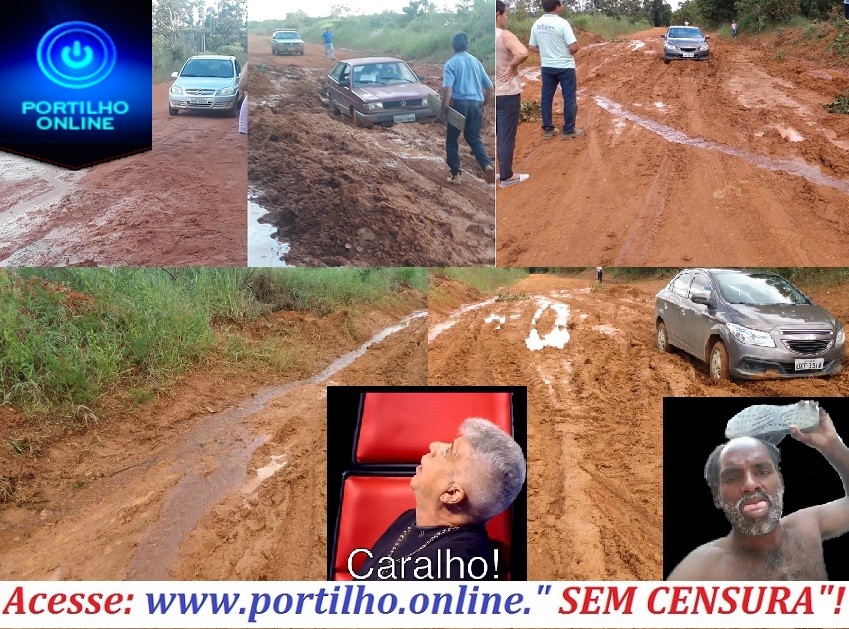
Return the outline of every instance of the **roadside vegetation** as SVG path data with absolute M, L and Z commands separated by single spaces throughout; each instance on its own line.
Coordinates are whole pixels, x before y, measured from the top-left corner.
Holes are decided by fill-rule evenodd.
M 476 289 L 482 293 L 490 295 L 496 293 L 498 289 L 512 284 L 527 276 L 528 270 L 517 268 L 491 267 L 480 267 L 478 268 L 443 268 L 431 270 L 435 275 L 460 281 Z
M 293 344 L 282 353 L 260 344 L 254 348 L 238 331 L 278 310 L 309 312 L 319 316 L 360 309 L 398 306 L 409 301 L 404 293 L 424 293 L 428 287 L 426 269 L 192 269 L 25 269 L 0 273 L 0 402 L 36 417 L 49 415 L 79 422 L 94 417 L 106 393 L 119 393 L 144 402 L 169 387 L 175 377 L 217 353 L 227 361 L 258 360 L 279 369 L 297 358 L 302 349 Z
M 443 11 L 427 0 L 409 0 L 400 13 L 385 11 L 379 14 L 365 15 L 353 15 L 347 5 L 337 4 L 330 16 L 315 18 L 307 16 L 302 10 L 288 13 L 284 19 L 248 23 L 248 31 L 253 34 L 271 35 L 275 30 L 287 28 L 296 29 L 307 43 L 322 44 L 321 35 L 328 26 L 334 34 L 334 45 L 338 48 L 354 50 L 369 54 L 394 56 L 410 61 L 442 63 L 452 56 L 451 38 L 458 30 L 469 34 L 469 52 L 480 59 L 489 73 L 494 72 L 494 44 L 493 40 L 495 0 L 462 0 L 455 11 Z
M 236 56 L 243 65 L 247 58 L 246 0 L 221 0 L 214 2 L 207 0 L 153 0 L 152 15 L 153 39 L 152 54 L 153 66 L 152 77 L 154 85 L 169 80 L 172 72 L 178 71 L 189 57 L 199 54 L 215 54 Z

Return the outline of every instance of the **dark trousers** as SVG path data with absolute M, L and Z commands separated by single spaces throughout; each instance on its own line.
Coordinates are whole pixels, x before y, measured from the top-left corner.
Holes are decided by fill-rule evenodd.
M 844 3 L 844 15 L 845 19 L 849 20 L 849 3 Z
M 496 124 L 497 156 L 499 164 L 499 172 L 501 180 L 510 179 L 513 175 L 512 164 L 521 106 L 521 94 L 496 97 Z
M 479 101 L 452 99 L 451 106 L 466 118 L 463 135 L 479 165 L 482 170 L 487 166 L 491 166 L 491 161 L 488 156 L 480 136 L 483 119 L 482 112 L 483 103 Z M 459 140 L 460 130 L 449 123 L 446 134 L 446 145 L 447 163 L 451 170 L 452 176 L 460 172 Z
M 542 126 L 544 130 L 555 129 L 552 120 L 552 107 L 554 95 L 559 84 L 561 89 L 564 102 L 563 117 L 564 119 L 562 133 L 574 133 L 577 110 L 576 89 L 576 72 L 574 68 L 565 69 L 542 67 L 541 72 L 542 84 L 541 99 Z

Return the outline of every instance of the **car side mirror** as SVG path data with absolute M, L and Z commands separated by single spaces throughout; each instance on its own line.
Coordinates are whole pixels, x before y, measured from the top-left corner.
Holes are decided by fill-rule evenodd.
M 698 288 L 692 288 L 690 296 L 690 300 L 694 303 L 704 305 L 710 307 L 714 307 L 711 292 Z
M 663 33 L 660 37 L 665 40 L 666 39 L 666 35 L 664 34 Z
M 172 72 L 171 75 L 172 78 L 178 78 L 178 72 Z
M 711 36 L 708 35 L 704 36 L 705 41 L 706 40 L 708 40 L 711 38 L 709 37 Z

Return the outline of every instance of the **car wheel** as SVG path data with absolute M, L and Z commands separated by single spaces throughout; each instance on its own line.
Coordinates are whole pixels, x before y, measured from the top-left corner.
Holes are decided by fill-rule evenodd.
M 660 351 L 668 353 L 672 351 L 672 347 L 669 343 L 666 329 L 663 321 L 658 321 L 656 328 L 656 346 Z
M 350 114 L 352 119 L 352 123 L 354 127 L 362 126 L 359 122 L 357 117 L 357 113 L 354 107 L 352 105 L 350 108 Z
M 663 61 L 665 64 L 669 64 L 670 62 L 670 60 L 664 56 Z
M 729 370 L 729 360 L 727 350 L 723 342 L 719 340 L 712 346 L 709 357 L 709 372 L 711 380 L 715 381 L 726 380 L 730 379 Z
M 174 108 L 173 108 L 169 106 L 168 111 L 170 116 L 175 116 L 179 114 L 178 109 Z

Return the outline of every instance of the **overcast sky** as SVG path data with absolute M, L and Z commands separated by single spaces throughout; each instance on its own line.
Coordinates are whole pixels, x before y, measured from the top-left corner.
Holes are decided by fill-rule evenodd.
M 339 4 L 348 5 L 352 14 L 371 14 L 380 13 L 387 10 L 398 13 L 402 13 L 402 7 L 408 6 L 408 0 L 291 0 L 284 2 L 280 0 L 248 0 L 248 20 L 253 21 L 262 21 L 268 19 L 283 19 L 288 13 L 301 10 L 311 17 L 322 17 L 330 15 L 331 6 Z M 457 3 L 453 0 L 433 0 L 439 9 L 453 8 Z

